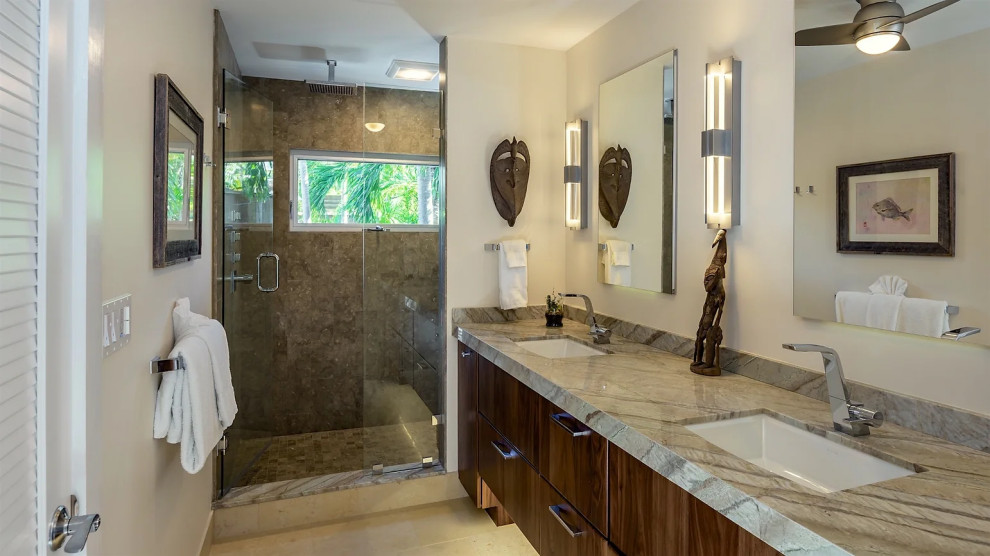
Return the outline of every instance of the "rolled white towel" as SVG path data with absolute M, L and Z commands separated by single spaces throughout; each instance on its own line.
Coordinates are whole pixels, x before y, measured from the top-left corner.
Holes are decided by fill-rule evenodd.
M 908 287 L 908 283 L 900 277 L 895 275 L 882 275 L 869 287 L 870 292 L 877 294 L 883 294 L 900 296 L 904 296 Z

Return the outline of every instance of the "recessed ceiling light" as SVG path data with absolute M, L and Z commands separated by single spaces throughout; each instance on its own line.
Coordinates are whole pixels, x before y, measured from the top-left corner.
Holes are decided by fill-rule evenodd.
M 365 128 L 369 131 L 373 133 L 377 133 L 381 131 L 385 128 L 385 124 L 378 122 L 369 122 L 365 124 Z
M 393 60 L 386 73 L 389 78 L 426 82 L 433 80 L 439 72 L 439 64 L 422 62 L 399 60 Z

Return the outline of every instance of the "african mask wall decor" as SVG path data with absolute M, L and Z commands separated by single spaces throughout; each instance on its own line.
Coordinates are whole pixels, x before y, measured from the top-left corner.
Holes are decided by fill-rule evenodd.
M 599 209 L 601 214 L 610 224 L 612 228 L 616 228 L 629 197 L 632 177 L 632 166 L 630 152 L 619 145 L 616 147 L 609 147 L 601 159 L 599 167 Z
M 523 207 L 527 190 L 531 160 L 527 145 L 522 141 L 516 141 L 514 136 L 511 142 L 507 139 L 502 141 L 496 148 L 492 155 L 490 169 L 490 179 L 492 195 L 497 211 L 508 223 L 511 228 L 514 224 Z

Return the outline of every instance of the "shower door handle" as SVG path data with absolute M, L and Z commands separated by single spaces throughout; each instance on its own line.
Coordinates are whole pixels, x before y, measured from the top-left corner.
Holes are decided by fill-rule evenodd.
M 280 260 L 277 254 L 270 252 L 266 252 L 258 255 L 257 260 L 257 286 L 260 292 L 270 293 L 277 291 L 279 287 L 279 270 Z M 270 288 L 262 286 L 261 273 L 261 261 L 265 258 L 272 258 L 275 262 L 275 286 Z

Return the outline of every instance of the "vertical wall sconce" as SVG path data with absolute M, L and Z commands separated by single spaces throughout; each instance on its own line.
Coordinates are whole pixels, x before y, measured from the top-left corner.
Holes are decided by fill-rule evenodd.
M 565 124 L 565 164 L 564 171 L 565 193 L 565 227 L 575 230 L 588 228 L 588 174 L 587 170 L 588 150 L 588 121 L 579 119 Z
M 731 57 L 718 62 L 706 64 L 706 108 L 705 129 L 702 133 L 702 156 L 705 160 L 706 212 L 706 223 L 709 229 L 725 229 L 740 224 L 739 196 L 740 182 L 741 62 Z

